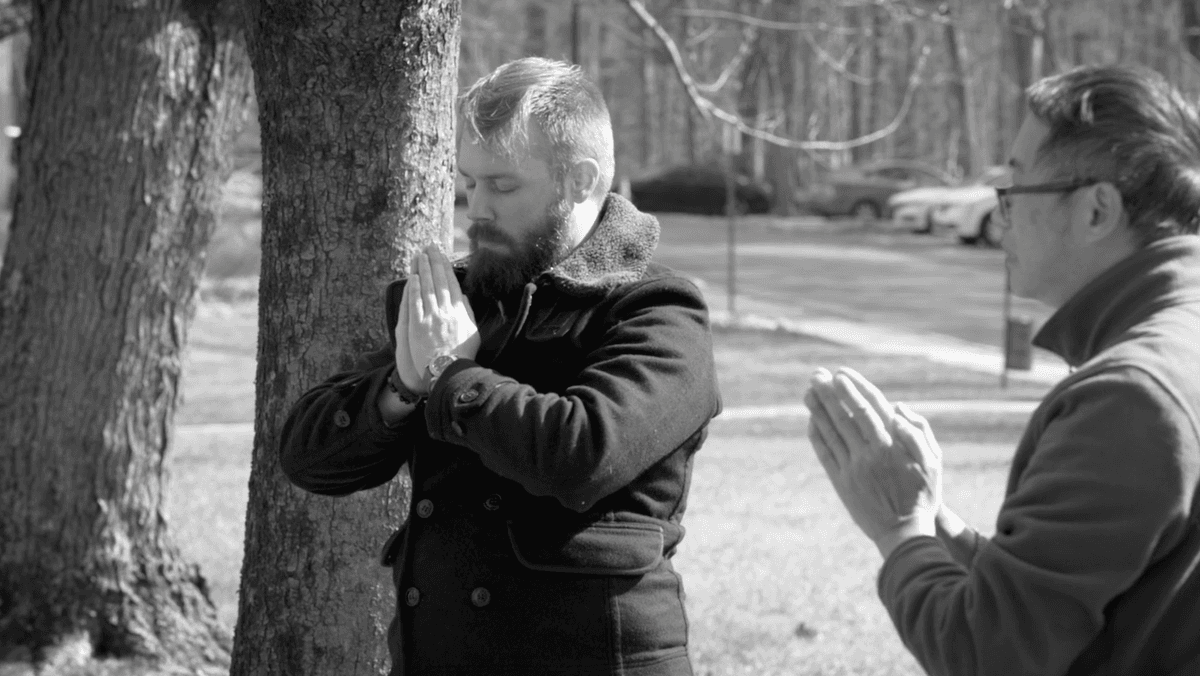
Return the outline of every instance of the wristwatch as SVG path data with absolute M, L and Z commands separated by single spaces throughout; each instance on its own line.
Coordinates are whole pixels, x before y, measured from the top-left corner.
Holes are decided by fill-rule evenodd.
M 430 391 L 432 389 L 437 380 L 448 366 L 458 359 L 457 355 L 449 354 L 441 354 L 434 357 L 427 366 L 427 371 L 430 378 Z
M 387 380 L 388 388 L 398 396 L 401 402 L 408 405 L 416 405 L 425 397 L 414 392 L 404 384 L 397 370 L 394 366 Z

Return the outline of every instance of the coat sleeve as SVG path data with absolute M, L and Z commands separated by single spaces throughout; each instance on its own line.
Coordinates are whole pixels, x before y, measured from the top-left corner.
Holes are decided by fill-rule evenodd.
M 660 278 L 640 283 L 616 301 L 603 319 L 603 337 L 587 356 L 586 365 L 575 382 L 561 394 L 541 392 L 466 359 L 453 363 L 437 382 L 426 405 L 426 423 L 431 437 L 471 448 L 489 469 L 522 485 L 530 494 L 553 497 L 570 510 L 584 512 L 604 497 L 629 484 L 638 475 L 692 438 L 719 410 L 707 309 L 695 286 L 679 278 Z
M 1104 625 L 1106 606 L 1130 587 L 1177 543 L 1187 520 L 1196 479 L 1196 435 L 1182 407 L 1144 372 L 1130 368 L 1095 376 L 1072 386 L 1053 403 L 1047 424 L 1028 463 L 999 512 L 995 536 L 982 544 L 969 570 L 962 567 L 936 538 L 920 537 L 905 542 L 887 559 L 878 579 L 878 591 L 904 643 L 929 674 L 963 676 L 1018 673 L 1063 674 Z
M 336 374 L 304 394 L 292 408 L 282 430 L 279 451 L 281 469 L 291 482 L 303 489 L 317 494 L 338 496 L 377 486 L 389 481 L 410 458 L 415 444 L 426 437 L 423 417 L 419 408 L 396 426 L 388 428 L 379 412 L 377 402 L 394 362 L 394 344 L 360 356 L 353 370 Z M 404 286 L 402 282 L 390 285 L 386 298 L 387 307 L 386 320 L 389 331 L 396 325 L 394 307 Z

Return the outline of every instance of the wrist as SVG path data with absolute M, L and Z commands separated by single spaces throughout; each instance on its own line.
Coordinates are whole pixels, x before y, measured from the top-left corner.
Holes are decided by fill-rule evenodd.
M 936 537 L 935 513 L 917 514 L 906 519 L 896 526 L 880 534 L 874 538 L 874 542 L 885 561 L 895 549 L 907 540 L 922 536 Z
M 399 370 L 393 367 L 388 377 L 387 384 L 388 390 L 397 396 L 400 402 L 409 406 L 414 406 L 422 400 L 424 396 L 410 389 L 403 381 L 399 374 Z
M 451 353 L 442 353 L 433 357 L 426 367 L 425 374 L 428 381 L 428 391 L 431 392 L 436 383 L 444 371 L 453 363 L 459 359 L 459 356 Z

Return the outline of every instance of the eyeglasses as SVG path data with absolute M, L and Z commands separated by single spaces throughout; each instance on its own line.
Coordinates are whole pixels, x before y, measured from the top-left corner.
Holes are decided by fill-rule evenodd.
M 1014 194 L 1053 193 L 1069 193 L 1084 187 L 1095 185 L 1101 181 L 1094 179 L 1078 179 L 1073 181 L 1062 181 L 1039 184 L 1019 185 L 995 188 L 998 202 L 1000 215 L 1006 223 L 1009 219 L 1010 211 L 1010 203 L 1009 196 Z

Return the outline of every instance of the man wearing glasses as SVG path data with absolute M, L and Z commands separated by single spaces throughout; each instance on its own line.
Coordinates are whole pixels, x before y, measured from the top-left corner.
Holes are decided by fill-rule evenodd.
M 1034 343 L 1059 354 L 1073 368 L 1036 409 L 1014 454 L 1005 500 L 990 539 L 970 528 L 941 502 L 942 455 L 929 424 L 903 404 L 892 404 L 864 377 L 848 369 L 816 371 L 806 400 L 812 412 L 809 434 L 815 451 L 852 518 L 876 544 L 885 559 L 877 590 L 906 646 L 930 674 L 982 674 L 1200 674 L 1200 321 L 1200 115 L 1155 72 L 1121 67 L 1083 67 L 1041 80 L 1028 90 L 1029 112 L 1012 149 L 1013 186 L 998 190 L 1002 242 L 1014 292 L 1056 308 Z

